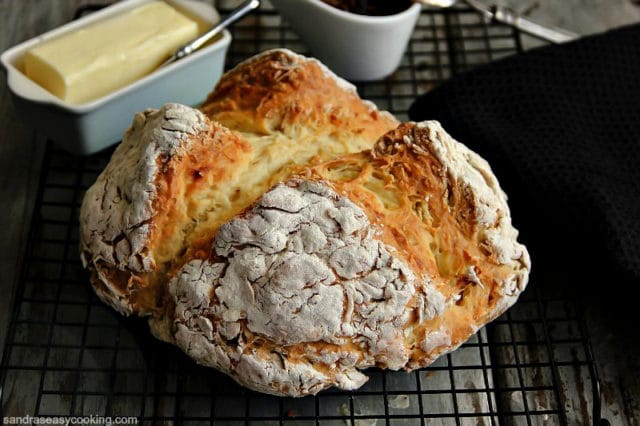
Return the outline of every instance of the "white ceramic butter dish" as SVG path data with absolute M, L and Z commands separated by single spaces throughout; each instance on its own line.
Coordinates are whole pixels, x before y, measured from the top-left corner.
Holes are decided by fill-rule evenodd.
M 157 70 L 133 83 L 102 97 L 83 104 L 70 104 L 55 96 L 28 78 L 22 71 L 22 59 L 26 51 L 38 43 L 113 16 L 154 0 L 126 0 L 110 6 L 15 46 L 4 52 L 0 57 L 0 61 L 7 72 L 8 86 L 12 93 L 16 109 L 28 123 L 60 146 L 74 153 L 86 155 L 99 151 L 117 142 L 130 124 L 134 114 L 147 108 L 157 108 L 168 102 L 175 102 L 193 106 L 203 102 L 222 74 L 227 50 L 232 37 L 227 30 L 210 44 L 179 61 Z M 220 16 L 211 5 L 192 0 L 166 0 L 172 5 L 208 25 L 218 22 Z

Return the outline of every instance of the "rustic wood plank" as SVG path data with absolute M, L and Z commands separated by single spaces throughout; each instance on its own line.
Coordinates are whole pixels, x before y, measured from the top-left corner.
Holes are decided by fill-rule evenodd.
M 32 126 L 23 122 L 18 116 L 11 99 L 4 75 L 0 82 L 0 128 L 2 132 L 0 143 L 0 200 L 2 207 L 0 211 L 0 227 L 2 234 L 0 241 L 0 331 L 0 347 L 4 348 L 13 292 L 19 277 L 21 263 L 33 209 L 45 145 L 45 139 L 36 133 Z M 89 1 L 79 0 L 59 0 L 48 2 L 33 0 L 10 1 L 4 0 L 0 2 L 0 52 L 8 48 L 71 20 L 78 6 Z M 33 399 L 40 375 L 23 372 L 13 380 L 9 379 L 12 383 L 11 389 L 2 389 L 8 406 L 23 407 L 22 413 L 34 413 L 26 407 L 33 406 Z
M 0 129 L 2 129 L 2 139 L 0 143 L 0 199 L 3 207 L 0 211 L 0 226 L 3 236 L 0 240 L 0 304 L 0 346 L 4 347 L 6 328 L 9 316 L 12 290 L 17 280 L 33 206 L 45 141 L 34 130 L 31 126 L 18 117 L 11 98 L 4 75 L 0 82 Z M 44 2 L 37 0 L 23 0 L 19 1 L 4 0 L 0 2 L 0 52 L 10 47 L 70 21 L 78 7 L 82 4 L 110 3 L 104 0 L 59 0 Z

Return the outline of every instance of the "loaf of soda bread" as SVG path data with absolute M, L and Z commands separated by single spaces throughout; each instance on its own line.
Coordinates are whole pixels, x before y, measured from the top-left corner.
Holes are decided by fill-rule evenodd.
M 364 370 L 369 367 L 411 370 L 429 365 L 440 355 L 456 348 L 480 328 L 510 307 L 527 285 L 530 262 L 526 248 L 518 242 L 505 197 L 487 162 L 450 137 L 437 122 L 403 123 L 359 98 L 354 88 L 315 61 L 284 50 L 268 51 L 243 63 L 225 75 L 200 110 L 173 104 L 138 114 L 105 169 L 83 199 L 80 221 L 81 257 L 98 297 L 123 314 L 147 316 L 154 336 L 177 345 L 198 363 L 219 369 L 251 389 L 278 395 L 304 396 L 331 386 L 353 390 L 367 381 Z

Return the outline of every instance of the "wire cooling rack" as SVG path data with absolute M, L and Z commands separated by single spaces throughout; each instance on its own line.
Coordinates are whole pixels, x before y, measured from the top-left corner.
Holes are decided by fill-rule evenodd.
M 443 356 L 430 367 L 410 373 L 367 370 L 371 381 L 355 392 L 328 390 L 314 396 L 298 399 L 272 397 L 248 391 L 220 373 L 196 365 L 177 349 L 152 338 L 144 321 L 124 318 L 101 303 L 92 292 L 78 257 L 78 211 L 85 190 L 92 184 L 109 159 L 111 151 L 84 158 L 73 157 L 49 144 L 45 156 L 37 200 L 21 277 L 15 294 L 0 378 L 4 416 L 134 416 L 144 424 L 295 425 L 495 425 L 600 424 L 600 401 L 597 376 L 588 336 L 578 305 L 560 292 L 533 280 L 517 305 L 450 355 Z M 462 8 L 443 11 L 423 11 L 399 70 L 387 80 L 357 85 L 361 95 L 404 120 L 412 100 L 436 84 L 466 69 L 521 51 L 518 33 L 510 28 L 486 24 L 477 14 Z M 307 49 L 268 5 L 232 29 L 234 39 L 227 59 L 229 68 L 250 55 L 269 48 L 285 47 L 304 53 Z

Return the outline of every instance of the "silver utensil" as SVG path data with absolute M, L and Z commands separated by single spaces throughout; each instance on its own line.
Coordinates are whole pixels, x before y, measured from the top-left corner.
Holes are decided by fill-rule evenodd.
M 571 41 L 577 39 L 579 35 L 567 30 L 555 27 L 542 25 L 532 21 L 518 14 L 510 8 L 494 4 L 490 6 L 484 4 L 476 0 L 415 0 L 424 5 L 441 8 L 451 7 L 456 3 L 464 3 L 482 14 L 482 15 L 487 22 L 495 21 L 512 26 L 530 35 L 555 43 L 561 43 Z
M 184 57 L 189 55 L 198 49 L 229 26 L 246 15 L 253 10 L 259 7 L 261 2 L 260 0 L 248 0 L 244 2 L 218 23 L 205 33 L 201 35 L 177 49 L 174 54 L 159 66 L 160 69 Z

